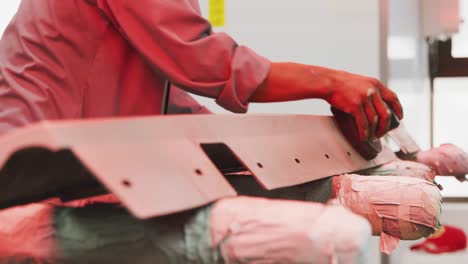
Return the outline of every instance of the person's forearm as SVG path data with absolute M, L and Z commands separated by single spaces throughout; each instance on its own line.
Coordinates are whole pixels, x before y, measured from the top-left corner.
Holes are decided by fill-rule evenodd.
M 396 94 L 386 87 L 377 79 L 343 71 L 308 65 L 293 63 L 271 63 L 271 69 L 266 79 L 249 98 L 249 102 L 277 102 L 316 98 L 325 100 L 336 110 L 351 115 L 357 127 L 359 142 L 365 142 L 376 137 L 380 138 L 391 129 L 392 111 L 399 119 L 403 119 L 403 110 Z
M 338 71 L 325 68 L 294 63 L 272 63 L 270 73 L 265 81 L 255 92 L 250 99 L 250 102 L 275 102 L 290 101 L 314 98 L 324 99 L 329 96 L 332 88 L 335 76 Z

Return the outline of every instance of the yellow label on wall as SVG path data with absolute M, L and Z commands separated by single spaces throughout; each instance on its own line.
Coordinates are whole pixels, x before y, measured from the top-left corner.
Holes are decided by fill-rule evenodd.
M 209 0 L 209 20 L 213 27 L 224 27 L 225 25 L 225 0 Z

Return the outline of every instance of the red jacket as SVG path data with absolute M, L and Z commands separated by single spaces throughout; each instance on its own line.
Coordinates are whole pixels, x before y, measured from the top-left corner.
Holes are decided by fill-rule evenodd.
M 18 12 L 6 30 L 0 42 L 0 133 L 32 122 L 49 119 L 66 119 L 123 116 L 152 115 L 161 113 L 165 82 L 168 80 L 187 91 L 216 99 L 218 104 L 233 112 L 246 112 L 249 98 L 255 90 L 266 79 L 271 63 L 246 47 L 237 45 L 233 39 L 224 33 L 212 33 L 210 24 L 201 16 L 197 0 L 23 0 Z

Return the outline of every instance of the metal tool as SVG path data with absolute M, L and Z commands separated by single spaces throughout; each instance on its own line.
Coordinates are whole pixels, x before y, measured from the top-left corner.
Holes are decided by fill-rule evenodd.
M 331 110 L 335 117 L 337 124 L 341 131 L 349 142 L 353 147 L 361 156 L 367 160 L 371 160 L 375 158 L 382 150 L 382 145 L 380 139 L 376 138 L 370 139 L 366 141 L 360 141 L 359 137 L 359 133 L 353 116 L 333 107 L 332 106 Z M 392 116 L 391 120 L 390 131 L 398 127 L 400 122 L 397 116 L 392 112 Z

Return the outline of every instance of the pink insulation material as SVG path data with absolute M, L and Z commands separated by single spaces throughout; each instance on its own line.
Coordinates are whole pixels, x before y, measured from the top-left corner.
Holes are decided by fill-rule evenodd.
M 84 199 L 76 200 L 64 203 L 63 203 L 59 201 L 53 204 L 69 207 L 85 207 L 89 205 L 96 204 L 119 204 L 121 203 L 119 199 L 116 195 L 112 194 L 108 194 L 106 195 L 92 197 Z
M 225 263 L 320 263 L 326 264 L 339 263 L 363 263 L 366 259 L 367 248 L 371 234 L 371 228 L 368 222 L 362 217 L 353 213 L 337 203 L 326 205 L 317 203 L 275 200 L 260 198 L 237 197 L 221 200 L 215 203 L 211 209 L 210 217 L 205 220 L 210 222 L 207 234 L 211 241 L 213 255 L 219 248 Z M 34 263 L 54 263 L 56 258 L 63 254 L 54 222 L 54 210 L 60 207 L 55 200 L 45 203 L 28 205 L 0 211 L 0 259 L 21 263 L 22 258 L 34 259 Z M 85 221 L 69 222 L 75 225 L 86 225 L 88 221 L 95 221 L 85 217 Z M 104 201 L 112 201 L 107 199 L 112 197 L 104 197 Z M 91 240 L 98 238 L 90 236 Z
M 393 176 L 404 176 L 413 177 L 433 182 L 436 175 L 435 171 L 426 165 L 424 164 L 412 161 L 397 160 L 390 162 L 375 168 L 369 169 L 363 172 L 366 175 L 370 175 Z
M 354 212 L 368 219 L 372 227 L 373 235 L 381 235 L 381 251 L 385 253 L 389 254 L 397 247 L 399 239 L 410 240 L 415 240 L 429 235 L 435 231 L 439 224 L 438 220 L 440 215 L 441 207 L 441 194 L 435 185 L 427 181 L 412 177 L 396 176 L 365 176 L 349 174 L 335 177 L 334 176 L 333 183 L 334 194 L 341 204 L 350 209 Z
M 326 205 L 315 203 L 263 199 L 263 198 L 236 197 L 218 201 L 213 208 L 210 221 L 213 247 L 220 247 L 226 263 L 244 263 L 249 260 L 253 263 L 361 263 L 365 260 L 365 254 L 371 233 L 369 225 L 365 219 L 338 205 Z
M 9 256 L 13 255 L 20 259 L 23 256 L 35 256 L 39 259 L 47 259 L 53 256 L 56 252 L 56 243 L 55 233 L 53 225 L 53 215 L 54 209 L 52 204 L 32 204 L 27 206 L 17 207 L 1 211 L 0 223 L 0 257 Z
M 468 174 L 468 154 L 460 148 L 452 144 L 443 144 L 438 147 L 430 149 L 425 151 L 422 151 L 417 154 L 417 161 L 426 165 L 434 169 L 437 175 L 450 176 L 454 176 L 461 180 L 465 180 L 465 175 Z

